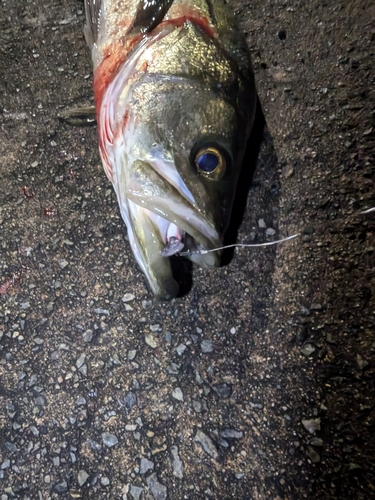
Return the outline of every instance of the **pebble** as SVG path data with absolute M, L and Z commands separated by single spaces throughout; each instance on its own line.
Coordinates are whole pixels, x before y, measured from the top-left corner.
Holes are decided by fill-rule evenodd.
M 110 483 L 110 481 L 108 477 L 101 477 L 101 480 L 100 481 L 102 486 L 108 486 Z
M 144 489 L 144 488 L 139 487 L 132 485 L 130 487 L 130 494 L 133 498 L 135 500 L 140 500 L 140 497 Z
M 68 491 L 68 486 L 66 481 L 60 481 L 62 482 L 55 483 L 53 487 L 54 491 L 59 494 L 62 494 Z
M 122 403 L 127 409 L 129 411 L 135 406 L 137 401 L 136 394 L 130 391 L 124 397 L 122 401 Z
M 58 261 L 58 263 L 61 269 L 63 269 L 69 265 L 69 263 L 64 259 L 62 259 Z
M 213 342 L 209 340 L 203 340 L 201 343 L 201 349 L 203 353 L 209 353 L 213 352 L 214 348 L 213 347 Z
M 276 234 L 276 230 L 272 228 L 267 228 L 265 232 L 266 234 L 266 236 L 274 236 Z
M 148 332 L 145 336 L 145 341 L 150 347 L 154 348 L 158 347 L 158 345 L 157 338 L 153 335 L 149 333 Z
M 304 346 L 300 348 L 301 353 L 308 357 L 309 356 L 313 353 L 314 353 L 316 349 L 314 345 L 310 344 L 305 344 Z
M 199 430 L 198 430 L 195 437 L 194 436 L 194 441 L 199 443 L 202 447 L 205 452 L 217 461 L 219 458 L 219 454 L 213 442 L 210 437 L 206 435 L 203 431 Z
M 261 218 L 258 220 L 258 224 L 259 228 L 265 229 L 266 228 L 266 224 L 263 218 Z
M 109 310 L 100 308 L 95 308 L 94 311 L 96 314 L 103 315 L 109 315 Z
M 135 295 L 131 293 L 127 293 L 123 296 L 122 301 L 125 302 L 129 302 L 134 300 L 135 299 Z
M 162 484 L 158 482 L 158 479 L 156 473 L 153 473 L 153 474 L 146 478 L 146 481 L 147 485 L 151 491 L 152 495 L 154 496 L 154 500 L 165 500 L 167 497 L 167 487 Z
M 137 424 L 126 424 L 125 426 L 125 430 L 129 432 L 132 432 L 136 430 L 137 428 Z
M 157 332 L 162 330 L 162 329 L 159 324 L 153 324 L 155 325 L 150 325 L 150 330 L 153 332 Z
M 233 429 L 226 428 L 221 431 L 220 436 L 226 439 L 242 439 L 243 437 L 243 433 L 242 431 L 238 431 Z
M 182 390 L 178 387 L 176 388 L 175 388 L 172 394 L 172 397 L 177 400 L 179 401 L 183 401 L 183 395 Z
M 170 449 L 171 453 L 171 459 L 173 471 L 173 475 L 178 478 L 182 479 L 183 477 L 183 463 L 180 458 L 179 453 L 178 447 L 173 445 Z
M 135 350 L 129 350 L 128 353 L 128 358 L 130 361 L 134 359 L 135 359 L 137 351 Z
M 320 430 L 321 428 L 321 419 L 319 418 L 315 418 L 317 419 L 304 419 L 302 420 L 302 424 L 305 428 L 309 432 L 312 434 L 315 434 L 315 432 Z
M 79 357 L 76 362 L 76 366 L 78 369 L 81 368 L 81 367 L 84 363 L 86 356 L 83 352 Z
M 357 353 L 356 359 L 357 365 L 360 370 L 362 370 L 368 366 L 369 364 L 369 362 L 364 359 L 358 354 Z
M 142 475 L 153 469 L 154 467 L 154 462 L 151 461 L 146 458 L 142 458 L 140 461 L 139 475 L 140 474 Z
M 227 399 L 231 397 L 233 391 L 233 387 L 232 384 L 224 383 L 218 383 L 220 384 L 213 385 L 212 388 L 219 397 L 223 399 Z
M 313 446 L 318 447 L 322 447 L 323 445 L 323 439 L 317 437 L 313 437 L 310 441 L 309 443 Z
M 80 470 L 78 474 L 78 483 L 80 487 L 86 482 L 89 476 L 89 474 L 84 470 Z
M 76 405 L 79 406 L 85 405 L 87 401 L 86 400 L 83 396 L 80 395 L 76 400 Z
M 118 444 L 118 439 L 115 435 L 108 432 L 104 432 L 103 434 L 102 432 L 102 440 L 104 444 L 108 447 L 112 447 Z
M 187 346 L 183 344 L 180 344 L 176 349 L 176 350 L 178 354 L 178 355 L 182 355 L 183 353 L 187 348 Z
M 9 468 L 10 466 L 10 461 L 11 460 L 7 459 L 1 464 L 1 469 L 4 469 L 2 470 Z
M 93 337 L 93 331 L 89 329 L 82 334 L 82 338 L 84 342 L 91 342 L 91 341 Z
M 170 375 L 171 374 L 177 375 L 179 372 L 180 365 L 177 364 L 172 362 L 171 364 L 167 366 L 167 371 Z
M 307 455 L 313 463 L 319 463 L 321 460 L 320 456 L 313 448 L 309 447 L 308 446 L 306 454 L 308 454 Z
M 6 449 L 11 452 L 13 452 L 17 451 L 17 448 L 15 444 L 10 442 L 6 442 L 5 445 Z

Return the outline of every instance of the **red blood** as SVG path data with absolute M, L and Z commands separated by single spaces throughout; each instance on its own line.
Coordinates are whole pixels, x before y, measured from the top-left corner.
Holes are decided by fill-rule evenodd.
M 48 217 L 57 215 L 57 210 L 55 208 L 51 207 L 48 207 L 44 208 L 44 215 Z
M 34 197 L 34 194 L 30 187 L 24 186 L 22 189 L 23 193 L 25 197 L 25 198 L 30 199 Z

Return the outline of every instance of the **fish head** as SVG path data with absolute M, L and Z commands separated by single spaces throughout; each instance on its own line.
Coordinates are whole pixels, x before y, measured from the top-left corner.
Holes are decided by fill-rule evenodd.
M 169 257 L 182 251 L 190 260 L 204 268 L 214 268 L 220 265 L 220 252 L 209 252 L 221 246 L 228 223 L 247 139 L 251 128 L 254 112 L 255 93 L 253 84 L 236 71 L 231 61 L 221 53 L 220 60 L 225 60 L 224 78 L 217 75 L 206 77 L 204 67 L 189 73 L 192 57 L 181 50 L 180 59 L 186 60 L 185 73 L 176 69 L 176 64 L 165 67 L 165 58 L 156 69 L 135 73 L 135 77 L 122 90 L 115 111 L 120 127 L 113 140 L 112 161 L 116 166 L 113 172 L 113 181 L 123 217 L 127 225 L 132 250 L 153 291 L 159 298 L 170 299 L 178 295 L 178 286 L 173 277 Z

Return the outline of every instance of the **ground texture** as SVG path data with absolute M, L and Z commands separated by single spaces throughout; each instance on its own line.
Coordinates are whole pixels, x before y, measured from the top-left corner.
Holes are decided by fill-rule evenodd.
M 131 254 L 112 189 L 100 165 L 95 127 L 72 128 L 56 119 L 59 110 L 92 103 L 90 58 L 83 36 L 83 3 L 76 0 L 1 0 L 0 13 L 0 499 L 196 499 L 369 499 L 375 496 L 375 215 L 358 213 L 375 205 L 374 105 L 375 7 L 372 1 L 321 2 L 296 0 L 231 2 L 252 51 L 257 86 L 267 125 L 238 240 L 253 243 L 301 232 L 301 237 L 276 247 L 237 250 L 230 264 L 212 273 L 195 268 L 191 293 L 168 304 L 155 301 Z

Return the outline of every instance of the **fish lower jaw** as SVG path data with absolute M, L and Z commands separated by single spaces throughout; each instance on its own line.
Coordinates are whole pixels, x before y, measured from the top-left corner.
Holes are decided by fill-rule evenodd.
M 187 258 L 204 268 L 214 268 L 218 267 L 219 263 L 218 255 L 207 253 L 205 246 L 198 242 L 190 234 L 183 230 L 173 223 L 169 223 L 164 240 L 166 242 L 166 246 L 161 250 L 160 254 L 162 257 L 183 256 Z

